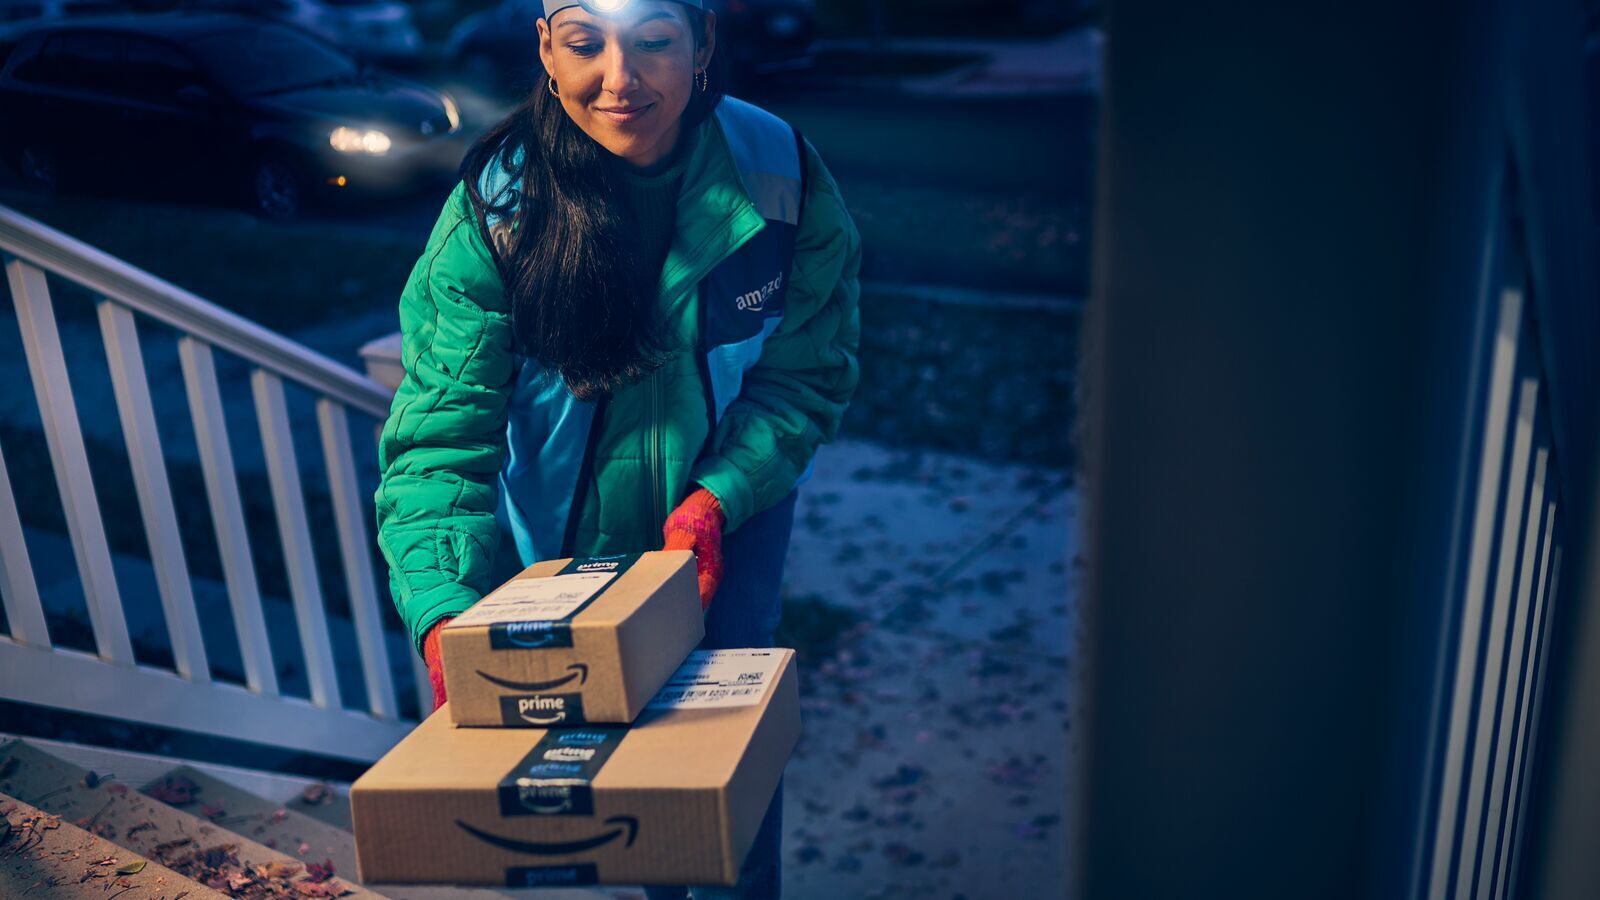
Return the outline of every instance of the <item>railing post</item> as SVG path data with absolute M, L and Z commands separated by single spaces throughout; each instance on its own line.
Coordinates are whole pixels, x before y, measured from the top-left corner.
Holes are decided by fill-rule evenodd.
M 292 598 L 309 680 L 312 703 L 322 708 L 342 707 L 322 592 L 319 585 L 298 466 L 282 381 L 275 375 L 259 367 L 252 372 L 251 381 Z
M 17 259 L 8 259 L 6 269 L 53 467 L 99 656 L 119 665 L 133 665 L 134 658 L 111 556 L 90 471 L 89 464 L 44 271 Z
M 211 346 L 190 336 L 179 338 L 179 353 L 224 575 L 248 686 L 257 693 L 271 696 L 279 694 L 260 597 L 215 368 Z
M 209 681 L 210 672 L 155 417 L 134 314 L 108 298 L 98 303 L 98 312 L 120 418 L 170 640 L 177 673 L 193 681 Z
M 52 647 L 41 601 L 3 453 L 0 451 L 0 581 L 5 587 L 0 593 L 12 638 L 22 643 L 45 649 Z
M 398 709 L 369 551 L 370 543 L 362 512 L 364 505 L 357 482 L 346 412 L 343 406 L 331 399 L 323 398 L 317 401 L 318 422 L 350 607 L 356 631 L 371 712 L 381 718 L 398 718 Z

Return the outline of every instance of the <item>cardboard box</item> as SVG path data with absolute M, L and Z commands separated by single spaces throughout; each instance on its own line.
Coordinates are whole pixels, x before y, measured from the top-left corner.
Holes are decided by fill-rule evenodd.
M 798 679 L 791 649 L 696 651 L 633 726 L 596 726 L 544 730 L 455 728 L 441 709 L 433 714 L 354 783 L 349 793 L 361 883 L 489 885 L 516 887 L 598 884 L 733 884 L 799 735 Z
M 455 724 L 477 726 L 562 727 L 588 723 L 630 723 L 701 639 L 705 633 L 694 558 L 690 551 L 659 551 L 610 557 L 551 560 L 532 565 L 441 629 L 440 643 L 448 703 Z

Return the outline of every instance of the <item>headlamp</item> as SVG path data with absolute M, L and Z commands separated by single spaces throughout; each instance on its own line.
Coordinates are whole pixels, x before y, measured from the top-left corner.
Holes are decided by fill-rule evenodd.
M 548 20 L 561 10 L 579 5 L 592 14 L 603 16 L 615 15 L 628 7 L 633 0 L 571 0 L 543 0 L 544 17 Z M 692 8 L 704 9 L 703 0 L 674 0 Z

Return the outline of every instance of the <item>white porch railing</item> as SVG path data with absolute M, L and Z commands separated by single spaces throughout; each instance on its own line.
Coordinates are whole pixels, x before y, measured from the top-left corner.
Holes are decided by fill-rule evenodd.
M 0 697 L 360 761 L 374 761 L 415 725 L 399 716 L 363 512 L 370 499 L 361 492 L 347 418 L 350 412 L 380 420 L 387 416 L 391 392 L 355 371 L 6 207 L 0 205 L 0 247 L 97 652 L 92 654 L 53 646 L 5 458 L 0 446 L 0 586 L 11 635 L 0 635 Z M 119 417 L 176 671 L 136 663 L 52 303 L 46 272 L 94 292 Z M 177 329 L 181 369 L 246 682 L 244 687 L 212 680 L 137 332 L 140 315 Z M 300 644 L 310 688 L 310 701 L 280 695 L 212 350 L 234 354 L 250 365 L 250 381 Z M 358 711 L 343 708 L 285 397 L 286 380 L 312 391 L 345 582 L 367 696 Z M 432 707 L 422 662 L 413 652 L 410 672 L 422 704 Z

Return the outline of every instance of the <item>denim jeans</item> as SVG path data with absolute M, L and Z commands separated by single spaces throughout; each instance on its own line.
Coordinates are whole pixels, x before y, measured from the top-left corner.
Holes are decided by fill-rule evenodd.
M 781 590 L 784 563 L 791 536 L 797 493 L 792 491 L 782 502 L 749 518 L 739 529 L 723 536 L 724 577 L 706 614 L 704 638 L 700 649 L 722 649 L 772 646 L 781 611 Z M 781 895 L 781 829 L 783 785 L 780 781 L 734 887 L 693 887 L 694 900 L 775 900 Z M 679 886 L 645 888 L 648 900 L 684 900 L 690 889 Z

